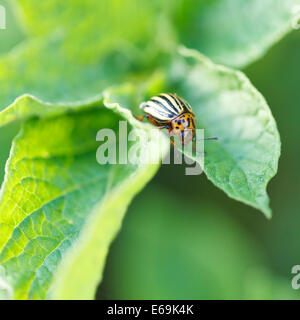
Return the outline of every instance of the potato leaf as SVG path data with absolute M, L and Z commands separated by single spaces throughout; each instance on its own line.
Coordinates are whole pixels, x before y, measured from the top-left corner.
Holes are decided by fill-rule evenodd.
M 280 40 L 286 34 L 292 30 L 298 15 L 299 18 L 300 0 L 294 0 L 226 0 L 183 0 L 178 2 L 178 6 L 172 15 L 173 23 L 177 28 L 180 42 L 188 47 L 196 49 L 208 56 L 216 62 L 230 66 L 242 68 L 261 57 L 272 45 Z
M 136 120 L 128 110 L 110 100 L 110 93 L 106 92 L 104 101 L 100 101 L 91 108 L 43 119 L 32 119 L 25 122 L 20 133 L 14 140 L 10 156 L 6 168 L 5 180 L 1 190 L 0 210 L 0 292 L 5 298 L 24 299 L 93 299 L 95 291 L 100 279 L 109 245 L 119 229 L 126 209 L 130 201 L 156 172 L 158 165 L 134 164 L 110 164 L 100 165 L 96 160 L 97 145 L 96 134 L 100 128 L 112 128 L 118 133 L 118 120 L 127 120 L 130 128 L 141 128 L 148 134 L 151 127 Z M 48 105 L 36 100 L 40 108 L 48 109 Z M 126 96 L 126 86 L 119 94 Z M 132 147 L 133 141 L 127 147 Z
M 73 54 L 72 49 L 66 50 L 64 41 L 65 35 L 61 33 L 56 33 L 48 37 L 38 38 L 25 43 L 17 49 L 4 56 L 0 60 L 0 81 L 1 85 L 0 100 L 0 111 L 12 104 L 16 98 L 25 94 L 34 96 L 44 101 L 49 103 L 67 106 L 71 104 L 79 105 L 88 103 L 92 100 L 98 100 L 102 91 L 109 86 L 116 83 L 127 76 L 134 67 L 134 56 L 129 57 L 121 48 L 111 51 L 106 55 L 98 56 L 97 60 L 89 63 L 80 61 L 79 58 L 80 50 Z
M 244 67 L 264 55 L 267 50 L 293 29 L 293 23 L 299 14 L 300 0 L 191 0 L 164 1 L 156 0 L 151 1 L 143 0 L 104 0 L 100 1 L 92 0 L 85 1 L 73 0 L 71 6 L 68 1 L 50 0 L 21 0 L 19 4 L 27 28 L 32 35 L 37 35 L 49 33 L 58 28 L 62 28 L 70 34 L 64 47 L 69 48 L 75 41 L 80 48 L 80 55 L 87 54 L 89 58 L 96 57 L 100 51 L 114 46 L 138 44 L 139 47 L 147 47 L 146 42 L 150 43 L 149 50 L 154 52 L 164 47 L 172 50 L 175 42 L 197 50 L 219 63 L 235 67 Z M 87 40 L 77 35 L 89 34 L 88 39 L 102 39 L 91 42 L 86 46 Z M 145 49 L 141 55 L 148 56 L 149 52 L 145 55 Z M 152 39 L 154 34 L 157 40 Z
M 262 211 L 267 217 L 271 216 L 266 188 L 268 182 L 276 174 L 280 152 L 280 138 L 277 130 L 276 123 L 264 98 L 252 85 L 244 74 L 219 65 L 215 65 L 208 59 L 195 51 L 181 48 L 179 57 L 170 69 L 168 86 L 184 97 L 191 104 L 197 118 L 197 128 L 205 128 L 205 137 L 214 136 L 218 137 L 219 141 L 206 141 L 205 146 L 206 152 L 204 170 L 208 178 L 217 186 L 224 191 L 231 197 L 250 205 Z M 195 157 L 200 162 L 199 157 Z

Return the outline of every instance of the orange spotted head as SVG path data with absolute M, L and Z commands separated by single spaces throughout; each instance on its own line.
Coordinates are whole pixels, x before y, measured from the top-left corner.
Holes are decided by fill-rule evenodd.
M 196 127 L 195 118 L 194 114 L 190 112 L 185 112 L 180 115 L 172 120 L 171 123 L 172 128 L 170 132 L 174 135 L 178 135 L 182 137 L 182 144 L 187 144 L 191 141 L 192 141 L 195 135 L 195 131 Z

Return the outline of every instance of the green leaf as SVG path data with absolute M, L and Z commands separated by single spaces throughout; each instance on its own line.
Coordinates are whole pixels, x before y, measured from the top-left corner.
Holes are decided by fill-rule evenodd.
M 67 7 L 72 12 L 63 17 L 61 24 L 55 15 L 44 15 L 43 21 L 50 16 L 55 26 L 41 32 L 32 33 L 27 24 L 27 30 L 31 36 L 24 44 L 0 59 L 0 81 L 1 85 L 0 100 L 0 126 L 16 120 L 27 120 L 20 135 L 15 139 L 6 171 L 5 181 L 2 187 L 0 210 L 0 238 L 1 288 L 5 288 L 5 296 L 17 298 L 91 298 L 99 281 L 108 246 L 119 227 L 127 205 L 131 199 L 154 174 L 159 165 L 99 166 L 95 159 L 97 146 L 95 139 L 97 130 L 106 127 L 114 127 L 119 119 L 127 119 L 135 127 L 148 131 L 151 126 L 137 122 L 127 110 L 110 103 L 108 91 L 104 102 L 102 93 L 104 88 L 128 78 L 133 70 L 135 78 L 139 71 L 146 72 L 140 66 L 145 61 L 151 60 L 155 55 L 142 29 L 137 29 L 131 19 L 128 24 L 118 21 L 120 10 L 116 7 L 115 16 L 104 15 L 108 20 L 91 17 L 96 1 L 78 3 Z M 148 55 L 144 50 L 142 56 L 136 49 L 132 39 L 139 40 L 145 41 L 139 45 L 150 48 Z M 89 17 L 84 25 L 77 23 L 84 16 L 84 12 Z M 37 5 L 33 10 L 41 19 L 41 12 Z M 154 31 L 144 17 L 149 33 Z M 150 14 L 146 7 L 142 7 L 144 14 Z M 125 5 L 127 11 L 132 13 L 132 7 Z M 136 15 L 136 20 L 140 20 L 143 15 Z M 125 26 L 132 27 L 127 33 Z M 107 111 L 102 104 L 112 110 Z M 115 29 L 112 37 L 112 25 Z M 20 9 L 20 15 L 25 13 Z
M 10 149 L 11 147 L 11 143 L 13 139 L 17 134 L 18 133 L 20 128 L 20 123 L 16 123 L 11 125 L 3 127 L 0 127 L 0 144 L 1 148 L 0 161 L 0 184 L 1 186 L 4 176 L 4 172 L 5 164 L 9 156 Z
M 44 101 L 62 105 L 77 104 L 75 105 L 85 104 L 93 100 L 99 99 L 99 94 L 108 86 L 117 82 L 127 76 L 134 67 L 134 56 L 130 57 L 120 48 L 118 51 L 111 52 L 95 61 L 89 63 L 80 61 L 79 56 L 71 51 L 67 51 L 65 47 L 65 35 L 57 33 L 49 37 L 39 38 L 28 42 L 17 50 L 3 57 L 0 61 L 0 81 L 1 85 L 0 100 L 0 110 L 13 103 L 16 98 L 24 94 L 30 94 Z
M 181 55 L 170 69 L 168 86 L 167 90 L 173 90 L 186 99 L 191 105 L 196 115 L 198 128 L 204 128 L 206 137 L 218 137 L 219 141 L 206 141 L 205 146 L 206 153 L 204 171 L 209 179 L 229 196 L 252 206 L 262 211 L 267 217 L 271 217 L 271 211 L 269 207 L 269 201 L 266 191 L 267 182 L 276 174 L 280 152 L 280 138 L 277 130 L 276 123 L 264 98 L 252 85 L 243 73 L 215 64 L 195 51 L 181 48 Z M 195 160 L 202 164 L 198 156 Z
M 29 35 L 28 40 L 14 50 L 3 56 L 0 60 L 0 81 L 1 85 L 0 100 L 0 110 L 12 104 L 17 97 L 26 94 L 32 95 L 44 101 L 61 105 L 72 104 L 83 104 L 99 98 L 99 93 L 109 86 L 118 84 L 130 77 L 137 77 L 137 73 L 144 73 L 152 67 L 152 62 L 157 61 L 158 51 L 153 48 L 161 48 L 166 41 L 160 34 L 165 34 L 164 28 L 151 24 L 151 16 L 156 11 L 144 3 L 141 5 L 139 1 L 94 1 L 74 1 L 71 6 L 65 2 L 57 1 L 36 1 L 30 0 L 20 2 L 16 8 Z M 149 41 L 151 33 L 158 31 L 156 37 Z M 131 19 L 127 19 L 130 14 Z
M 98 36 L 99 41 L 93 43 L 89 43 L 94 49 L 102 47 L 113 42 L 115 43 L 123 37 L 123 41 L 129 40 L 136 41 L 151 35 L 152 26 L 151 16 L 156 13 L 155 8 L 150 2 L 137 0 L 104 0 L 100 1 L 92 0 L 87 0 L 83 2 L 79 0 L 74 0 L 71 5 L 67 2 L 62 2 L 58 0 L 47 0 L 43 1 L 33 0 L 23 0 L 18 2 L 18 6 L 21 10 L 20 14 L 28 31 L 32 35 L 43 35 L 49 33 L 58 28 L 64 28 L 70 35 L 72 40 L 77 39 L 86 43 L 87 39 L 84 40 L 81 36 L 83 33 L 87 34 L 91 33 L 92 37 Z M 89 48 L 79 48 L 82 50 L 94 54 Z M 135 28 L 138 24 L 139 28 Z
M 183 0 L 177 2 L 178 6 L 172 15 L 173 23 L 177 28 L 179 36 L 179 41 L 188 47 L 196 49 L 208 56 L 216 62 L 227 65 L 237 67 L 243 67 L 261 57 L 272 45 L 280 40 L 287 33 L 292 30 L 293 20 L 299 12 L 294 11 L 300 4 L 299 0 L 231 0 Z
M 110 92 L 106 91 L 104 101 L 100 101 L 91 108 L 85 109 L 46 119 L 31 119 L 24 123 L 21 131 L 15 139 L 6 168 L 5 180 L 1 190 L 0 210 L 0 292 L 8 298 L 21 299 L 92 299 L 100 279 L 109 245 L 120 227 L 126 208 L 133 197 L 156 172 L 158 165 L 132 164 L 114 164 L 99 165 L 96 160 L 97 143 L 96 134 L 100 128 L 112 128 L 118 133 L 119 120 L 127 120 L 130 128 L 141 128 L 149 135 L 151 127 L 136 120 L 128 110 L 110 100 Z M 134 87 L 126 86 L 119 91 L 119 96 L 128 100 L 134 91 Z M 48 110 L 49 106 L 39 100 L 40 107 Z M 28 105 L 34 101 L 27 100 Z M 114 97 L 118 93 L 114 89 Z M 133 141 L 127 147 L 132 147 Z
M 154 52 L 162 49 L 173 50 L 176 42 L 198 50 L 218 63 L 236 67 L 244 67 L 264 55 L 268 49 L 292 30 L 293 22 L 299 14 L 296 9 L 300 4 L 300 0 L 248 0 L 181 0 L 177 1 L 109 0 L 100 1 L 88 0 L 83 3 L 75 0 L 72 6 L 58 1 L 51 1 L 25 0 L 19 3 L 26 24 L 30 34 L 35 35 L 47 34 L 58 28 L 64 29 L 69 34 L 65 48 L 71 47 L 75 41 L 80 48 L 80 56 L 92 59 L 102 51 L 114 47 L 126 44 L 128 48 L 136 45 L 143 49 L 142 56 L 148 56 L 150 51 Z M 101 41 L 89 41 L 87 46 L 87 39 L 101 39 Z M 82 33 L 90 36 L 81 38 Z M 85 21 L 85 23 L 78 23 L 78 21 Z
M 203 52 L 215 60 L 235 66 L 248 63 L 261 54 L 282 34 L 281 29 L 290 26 L 290 10 L 295 0 L 283 1 L 269 0 L 264 2 L 256 0 L 240 3 L 240 0 L 212 1 L 200 1 L 196 6 L 193 0 L 173 3 L 157 1 L 152 2 L 135 0 L 75 1 L 72 5 L 59 1 L 24 0 L 17 2 L 16 10 L 30 36 L 24 44 L 0 59 L 0 81 L 1 85 L 0 100 L 0 110 L 13 103 L 14 99 L 24 94 L 31 94 L 44 101 L 59 104 L 82 103 L 99 98 L 98 94 L 108 86 L 114 85 L 140 73 L 150 72 L 155 66 L 164 64 L 160 54 L 165 51 L 172 52 L 178 32 L 180 41 Z M 242 26 L 243 30 L 231 25 L 232 22 Z M 234 14 L 238 20 L 232 19 L 229 13 Z M 223 14 L 221 18 L 211 18 Z M 173 25 L 169 22 L 169 18 L 173 21 Z M 263 14 L 268 13 L 268 19 Z
M 289 0 L 285 1 L 279 0 L 250 0 L 246 1 L 242 0 L 183 0 L 178 2 L 178 6 L 172 15 L 173 24 L 177 27 L 177 31 L 179 35 L 179 41 L 188 47 L 196 49 L 208 56 L 216 62 L 235 67 L 243 67 L 261 57 L 273 44 L 277 42 L 292 30 L 292 22 L 296 14 L 293 10 L 300 4 L 300 0 Z
M 98 106 L 103 100 L 102 96 L 95 97 L 88 101 L 84 105 L 82 102 L 66 104 L 61 103 L 57 104 L 47 103 L 29 94 L 26 94 L 19 97 L 10 105 L 6 108 L 0 112 L 0 127 L 8 124 L 15 121 L 20 120 L 24 121 L 33 117 L 44 118 L 52 117 L 62 115 L 66 113 L 71 112 L 81 111 L 87 109 L 92 109 Z

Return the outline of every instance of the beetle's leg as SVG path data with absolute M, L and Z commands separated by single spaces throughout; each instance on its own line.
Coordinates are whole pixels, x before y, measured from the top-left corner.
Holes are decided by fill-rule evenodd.
M 170 142 L 174 149 L 175 147 L 175 143 L 172 139 L 172 136 L 170 136 L 169 140 L 170 138 Z M 168 129 L 169 133 L 172 131 L 172 126 L 168 125 L 165 127 Z
M 192 152 L 197 154 L 198 155 L 203 154 L 207 154 L 206 151 L 201 152 L 197 152 L 196 149 L 196 134 L 195 134 L 192 141 L 193 145 Z M 200 140 L 204 140 L 206 139 L 202 139 Z
M 198 154 L 196 155 L 207 154 L 207 152 L 206 151 L 200 152 L 196 151 L 196 143 L 194 143 L 193 146 L 193 153 L 194 153 Z
M 192 152 L 197 154 L 198 155 L 202 154 L 206 154 L 206 151 L 201 152 L 197 152 L 196 149 L 196 143 L 197 142 L 193 141 L 193 147 Z
M 145 115 L 142 115 L 135 118 L 138 120 L 141 121 L 145 118 Z
M 170 136 L 170 142 L 173 147 L 174 149 L 175 147 L 175 143 Z
M 196 151 L 196 140 L 195 142 L 193 138 L 192 144 L 193 143 L 192 153 L 194 154 Z
M 160 127 L 157 121 L 152 117 L 148 115 L 146 115 L 147 118 L 149 122 L 153 124 L 155 126 L 159 128 L 160 128 Z
M 169 129 L 170 127 L 169 125 L 159 126 L 158 122 L 152 117 L 151 116 L 146 114 L 147 115 L 143 115 L 135 118 L 140 121 L 141 121 L 145 118 L 151 123 L 159 129 Z
M 147 115 L 142 115 L 135 118 L 140 121 L 141 121 L 145 118 L 149 120 L 150 116 L 146 114 Z

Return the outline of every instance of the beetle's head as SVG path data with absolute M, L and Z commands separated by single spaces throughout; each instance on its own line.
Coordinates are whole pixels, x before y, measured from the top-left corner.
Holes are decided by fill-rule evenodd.
M 183 114 L 179 116 L 172 120 L 172 129 L 171 134 L 181 136 L 182 140 L 182 144 L 187 144 L 191 141 L 192 141 L 195 134 L 196 125 L 195 124 L 195 116 L 191 113 L 183 113 Z

